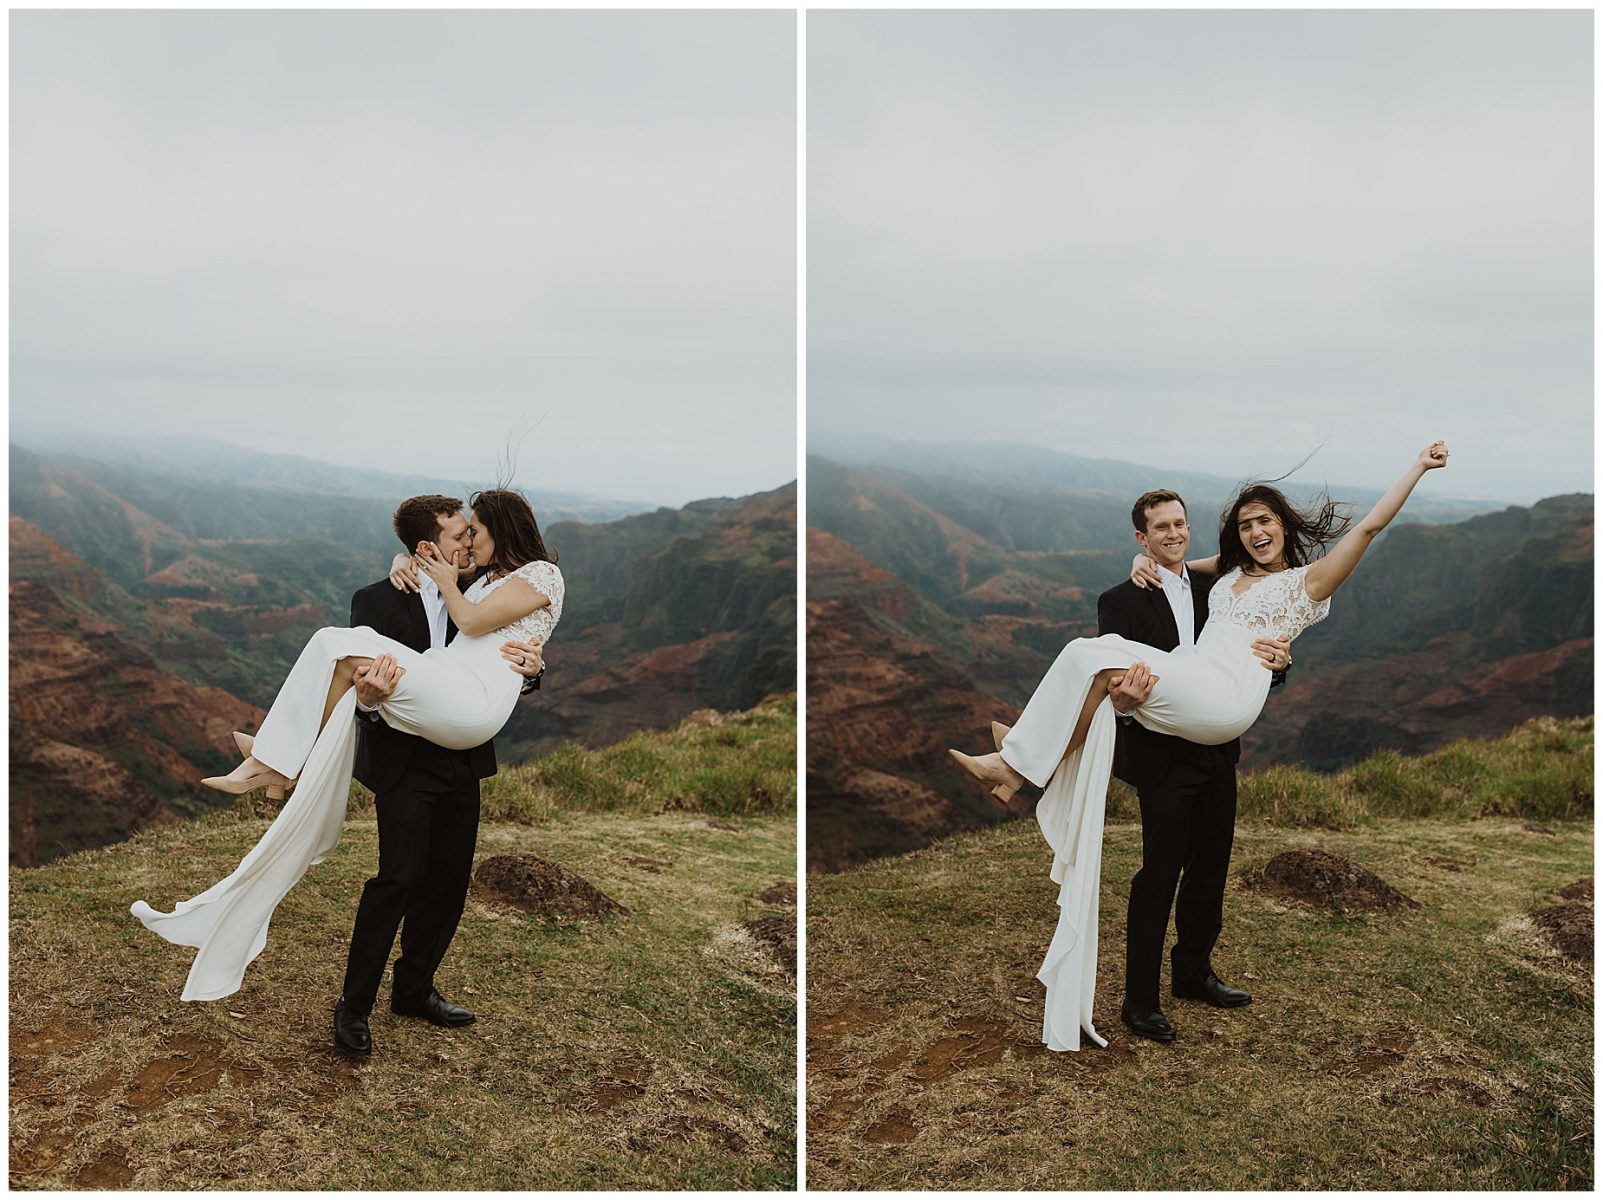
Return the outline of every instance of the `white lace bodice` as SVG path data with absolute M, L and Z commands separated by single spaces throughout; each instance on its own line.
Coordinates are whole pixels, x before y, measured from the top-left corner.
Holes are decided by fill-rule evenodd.
M 1258 579 L 1239 596 L 1232 590 L 1243 577 L 1240 568 L 1232 569 L 1215 583 L 1208 596 L 1209 623 L 1222 622 L 1242 627 L 1258 635 L 1294 639 L 1310 626 L 1324 619 L 1330 611 L 1330 597 L 1315 603 L 1306 593 L 1304 581 L 1308 566 L 1289 569 Z
M 563 605 L 564 586 L 561 574 L 555 564 L 543 561 L 527 563 L 510 573 L 493 580 L 483 577 L 470 586 L 464 594 L 466 598 L 477 603 L 507 580 L 514 577 L 522 579 L 536 591 L 548 598 L 549 604 L 535 610 L 524 617 L 487 635 L 499 641 L 546 642 L 560 619 Z

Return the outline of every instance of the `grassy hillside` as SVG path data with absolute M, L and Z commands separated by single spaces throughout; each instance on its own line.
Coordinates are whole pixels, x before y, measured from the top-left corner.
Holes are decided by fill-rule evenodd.
M 222 878 L 262 833 L 267 819 L 240 810 L 141 834 L 129 842 L 11 873 L 11 1186 L 20 1188 L 461 1189 L 783 1189 L 795 1186 L 795 989 L 793 972 L 747 926 L 794 919 L 794 697 L 779 697 L 748 714 L 697 714 L 677 729 L 505 774 L 488 788 L 477 856 L 530 851 L 574 871 L 628 910 L 598 921 L 556 924 L 473 897 L 438 978 L 443 993 L 477 1011 L 476 1025 L 452 1031 L 389 1015 L 381 991 L 372 1060 L 352 1065 L 333 1051 L 328 1030 L 358 896 L 377 859 L 376 827 L 359 788 L 341 846 L 294 889 L 276 913 L 268 946 L 237 995 L 206 1005 L 178 1001 L 190 954 L 149 934 L 126 911 L 135 897 L 165 908 Z
M 1140 864 L 1140 824 L 1127 818 L 1110 821 L 1104 846 L 1096 1020 L 1110 1047 L 1057 1056 L 1040 1045 L 1042 990 L 1033 977 L 1053 932 L 1056 898 L 1046 849 L 1031 821 L 963 835 L 910 855 L 808 880 L 808 1179 L 813 1188 L 1328 1189 L 1587 1189 L 1593 1184 L 1593 964 L 1564 956 L 1531 919 L 1533 913 L 1567 899 L 1589 922 L 1594 833 L 1586 805 L 1532 822 L 1510 789 L 1492 805 L 1420 804 L 1427 816 L 1347 813 L 1342 830 L 1269 824 L 1261 802 L 1239 826 L 1215 967 L 1225 979 L 1254 993 L 1250 1007 L 1226 1011 L 1164 997 L 1179 1039 L 1169 1047 L 1132 1037 L 1119 1022 L 1128 882 Z M 1324 848 L 1369 868 L 1420 905 L 1348 917 L 1259 889 L 1257 872 L 1280 850 Z M 1353 769 L 1354 779 L 1401 777 L 1390 760 Z M 1590 780 L 1590 726 L 1568 752 Z M 1441 772 L 1441 761 L 1409 767 L 1425 779 Z M 1506 781 L 1525 769 L 1516 753 L 1508 753 Z M 1347 801 L 1330 795 L 1319 802 L 1333 813 Z

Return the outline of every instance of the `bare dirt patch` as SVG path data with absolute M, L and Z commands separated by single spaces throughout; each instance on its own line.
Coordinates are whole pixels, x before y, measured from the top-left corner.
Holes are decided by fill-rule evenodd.
M 853 1001 L 847 1003 L 833 1013 L 809 1016 L 808 1024 L 809 1034 L 829 1036 L 868 1034 L 879 1028 L 889 1019 L 889 1013 L 884 1007 L 872 1003 Z
M 797 888 L 795 882 L 788 880 L 780 880 L 759 894 L 758 899 L 765 904 L 780 906 L 794 907 L 797 902 Z
M 13 1139 L 10 1156 L 10 1171 L 14 1174 L 29 1175 L 42 1173 L 53 1167 L 76 1142 L 76 1135 L 65 1127 L 53 1125 L 47 1125 L 36 1133 L 32 1139 L 25 1143 L 20 1143 Z
M 898 1107 L 890 1110 L 878 1121 L 866 1128 L 862 1135 L 863 1140 L 878 1144 L 904 1144 L 914 1141 L 918 1132 L 918 1127 L 907 1110 Z
M 779 965 L 793 976 L 797 970 L 797 931 L 795 916 L 770 916 L 746 923 L 743 927 L 750 936 L 770 954 Z
M 1404 907 L 1419 908 L 1419 903 L 1399 891 L 1368 869 L 1344 857 L 1320 849 L 1298 849 L 1279 852 L 1260 870 L 1250 875 L 1245 882 L 1278 898 L 1294 900 L 1333 910 L 1339 913 L 1386 911 Z
M 1341 1074 L 1359 1077 L 1366 1077 L 1402 1063 L 1418 1036 L 1404 1025 L 1388 1025 L 1375 1030 L 1343 1067 Z
M 1556 831 L 1546 826 L 1534 821 L 1525 821 L 1521 827 L 1524 831 L 1544 836 L 1556 836 Z
M 1594 901 L 1594 882 L 1593 877 L 1588 876 L 1574 882 L 1560 889 L 1557 894 L 1564 899 L 1578 901 Z
M 28 1056 L 42 1056 L 58 1052 L 70 1051 L 91 1041 L 96 1037 L 95 1029 L 87 1023 L 69 1020 L 57 1022 L 45 1029 L 33 1032 L 13 1030 L 10 1037 L 10 1051 L 13 1064 Z
M 638 1057 L 615 1060 L 606 1070 L 606 1074 L 584 1097 L 584 1107 L 593 1111 L 605 1111 L 638 1098 L 645 1093 L 654 1067 L 647 1061 Z
M 845 1129 L 865 1106 L 867 1100 L 861 1096 L 846 1092 L 830 1098 L 810 1115 L 808 1122 L 809 1128 L 828 1131 L 839 1131 Z
M 1541 909 L 1531 915 L 1533 923 L 1544 932 L 1555 947 L 1567 958 L 1588 964 L 1592 961 L 1593 950 L 1594 918 L 1593 907 L 1573 900 Z
M 219 1043 L 181 1033 L 166 1041 L 161 1048 L 175 1052 L 167 1057 L 149 1062 L 136 1075 L 123 1099 L 124 1104 L 139 1114 L 151 1112 L 185 1095 L 209 1092 L 219 1086 L 225 1071 L 242 1071 L 251 1082 L 263 1074 L 258 1068 L 240 1068 L 221 1054 Z
M 1459 859 L 1445 856 L 1425 855 L 1420 859 L 1427 865 L 1455 873 L 1459 873 L 1476 865 L 1475 858 Z
M 127 1150 L 120 1146 L 112 1145 L 106 1147 L 75 1174 L 73 1182 L 76 1187 L 87 1190 L 108 1190 L 124 1188 L 133 1182 L 134 1173 L 127 1159 Z
M 567 868 L 531 853 L 512 853 L 492 856 L 481 863 L 474 874 L 473 891 L 479 898 L 561 922 L 598 919 L 614 915 L 627 915 L 628 910 Z
M 730 1151 L 743 1152 L 746 1148 L 746 1142 L 735 1131 L 710 1118 L 697 1115 L 677 1115 L 665 1121 L 662 1128 L 667 1135 L 681 1141 L 688 1142 L 705 1138 L 718 1142 Z

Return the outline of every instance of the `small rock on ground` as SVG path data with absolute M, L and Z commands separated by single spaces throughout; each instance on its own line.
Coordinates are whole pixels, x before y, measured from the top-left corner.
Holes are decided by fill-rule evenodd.
M 1279 852 L 1260 871 L 1255 882 L 1270 894 L 1329 908 L 1341 913 L 1391 910 L 1401 907 L 1420 908 L 1419 903 L 1399 891 L 1368 869 L 1344 857 L 1320 849 L 1299 849 Z
M 797 937 L 796 918 L 792 916 L 772 916 L 748 922 L 743 927 L 750 936 L 767 950 L 782 967 L 794 976 L 797 969 Z
M 1554 946 L 1566 957 L 1590 965 L 1593 953 L 1594 917 L 1592 906 L 1572 901 L 1541 909 L 1532 914 L 1532 920 L 1547 936 Z
M 492 856 L 481 863 L 474 874 L 473 889 L 477 896 L 557 921 L 596 919 L 616 914 L 627 914 L 628 910 L 567 868 L 531 853 L 513 853 Z

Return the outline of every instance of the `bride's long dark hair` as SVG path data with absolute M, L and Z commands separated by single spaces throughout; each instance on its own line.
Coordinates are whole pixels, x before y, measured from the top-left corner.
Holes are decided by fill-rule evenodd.
M 509 488 L 499 487 L 473 493 L 468 500 L 475 521 L 489 532 L 495 544 L 491 562 L 479 564 L 493 579 L 534 561 L 557 562 L 557 554 L 546 546 L 530 504 L 522 494 Z
M 1350 507 L 1331 500 L 1327 492 L 1323 492 L 1306 507 L 1297 507 L 1273 483 L 1285 479 L 1285 474 L 1274 481 L 1256 481 L 1245 483 L 1220 516 L 1218 574 L 1237 568 L 1248 574 L 1259 568 L 1243 543 L 1237 527 L 1241 510 L 1252 503 L 1262 504 L 1273 514 L 1282 527 L 1284 537 L 1283 556 L 1287 568 L 1301 567 L 1311 561 L 1315 550 L 1321 551 L 1345 532 L 1351 520 Z

